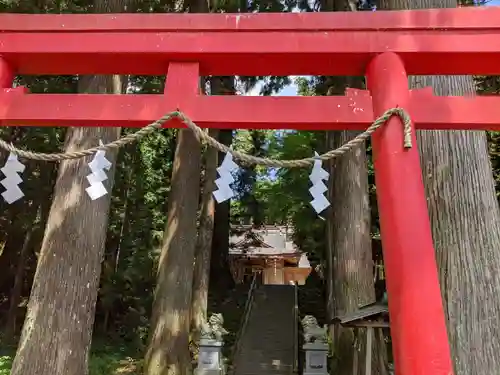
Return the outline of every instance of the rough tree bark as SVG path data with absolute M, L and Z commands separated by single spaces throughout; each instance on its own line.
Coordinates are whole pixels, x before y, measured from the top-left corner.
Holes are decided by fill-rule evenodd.
M 205 152 L 205 170 L 199 229 L 196 247 L 195 264 L 193 283 L 192 310 L 191 312 L 193 328 L 197 332 L 199 332 L 202 324 L 207 316 L 208 292 L 209 288 L 210 262 L 212 247 L 212 241 L 214 225 L 214 220 L 215 204 L 213 196 L 213 192 L 215 188 L 216 171 L 218 163 L 218 151 L 209 146 Z M 212 128 L 208 133 L 213 137 L 217 137 L 218 130 Z
M 228 291 L 235 285 L 229 267 L 228 257 L 229 253 L 230 219 L 230 200 L 216 205 L 214 217 L 214 229 L 212 243 L 212 251 L 210 271 L 211 288 L 218 291 Z M 234 94 L 235 90 L 234 85 L 234 77 L 213 77 L 211 80 L 211 90 L 214 95 Z M 219 141 L 227 146 L 231 145 L 233 137 L 232 130 L 224 129 L 219 132 Z M 218 160 L 223 160 L 224 153 L 218 153 Z
M 189 347 L 193 285 L 197 239 L 197 214 L 200 196 L 201 146 L 193 132 L 188 129 L 180 129 L 178 135 L 171 181 L 171 190 L 168 200 L 167 222 L 163 239 L 163 244 L 159 261 L 150 330 L 150 340 L 145 359 L 145 375 L 187 375 L 192 373 L 191 360 Z M 206 0 L 184 1 L 183 7 L 193 13 L 208 13 L 208 4 Z
M 327 264 L 329 271 L 327 277 L 327 311 L 329 318 L 354 312 L 361 306 L 375 301 L 375 289 L 373 277 L 374 267 L 372 255 L 371 222 L 366 146 L 363 144 L 342 157 L 334 159 L 330 164 L 329 199 L 332 205 L 328 212 L 327 233 Z M 364 371 L 366 332 L 359 330 L 357 340 L 352 329 L 346 329 L 333 325 L 330 329 L 332 335 L 333 347 L 332 372 L 341 375 L 353 375 L 353 350 L 360 350 L 358 370 L 360 374 Z M 386 374 L 387 353 L 385 343 L 378 335 L 373 343 L 372 374 Z M 328 95 L 344 95 L 345 87 L 363 88 L 363 80 L 355 77 L 332 77 Z M 356 136 L 357 132 L 347 131 L 327 132 L 327 145 L 329 150 L 337 148 Z M 321 8 L 338 11 L 356 11 L 356 6 L 345 0 L 325 0 Z M 380 363 L 379 358 L 383 359 L 384 367 Z
M 91 157 L 61 162 L 54 190 L 54 196 L 46 227 L 21 337 L 11 371 L 11 375 L 88 375 L 88 361 L 99 281 L 110 205 L 110 194 L 92 202 L 84 190 L 88 183 L 85 177 L 91 172 L 87 165 Z M 73 151 L 93 147 L 101 140 L 106 143 L 119 138 L 121 128 L 74 128 L 68 129 L 65 141 L 65 151 Z M 80 77 L 79 91 L 89 93 L 113 93 L 118 94 L 122 92 L 125 80 L 118 76 Z M 94 11 L 100 13 L 125 11 L 124 0 L 94 0 Z M 112 188 L 114 172 L 114 167 L 108 173 L 108 192 Z M 107 152 L 106 157 L 113 162 L 116 158 L 116 152 Z
M 335 159 L 331 164 L 329 186 L 329 199 L 332 203 L 327 228 L 327 263 L 329 271 L 327 279 L 327 307 L 329 318 L 354 312 L 361 306 L 375 301 L 375 291 L 373 277 L 372 247 L 370 218 L 371 214 L 368 195 L 368 185 L 367 160 L 365 146 L 361 146 L 342 157 Z M 365 332 L 361 329 L 356 342 L 353 330 L 337 326 L 332 327 L 333 351 L 332 372 L 341 375 L 353 375 L 353 350 L 361 350 L 359 370 L 361 374 L 364 369 Z M 381 368 L 379 360 L 380 354 L 386 363 L 387 354 L 384 342 L 378 336 L 373 344 L 372 367 L 372 374 L 386 374 L 385 367 Z M 356 136 L 356 132 L 341 131 L 328 134 L 328 149 L 334 149 Z
M 190 316 L 194 262 L 197 231 L 197 215 L 200 185 L 200 162 L 201 154 L 200 145 L 194 134 L 188 129 L 181 129 L 178 134 L 177 144 L 172 175 L 167 220 L 157 274 L 157 283 L 154 298 L 150 336 L 150 341 L 145 360 L 145 375 L 188 375 L 191 371 L 191 365 L 189 348 Z
M 200 195 L 201 146 L 193 132 L 188 129 L 182 129 L 178 132 L 171 182 L 171 190 L 168 200 L 167 222 L 164 234 L 157 274 L 157 284 L 155 290 L 150 330 L 150 339 L 145 358 L 145 375 L 189 375 L 192 371 L 189 347 L 193 285 L 197 239 L 197 214 Z M 208 13 L 208 3 L 204 0 L 183 1 L 182 7 L 193 13 Z
M 500 301 L 497 294 L 500 289 L 500 215 L 488 153 L 485 131 L 419 131 L 418 139 L 433 236 L 440 276 L 441 288 L 443 294 L 452 354 L 454 361 L 456 375 L 484 375 L 497 374 L 500 367 L 500 324 Z M 411 87 L 433 86 L 436 95 L 460 95 L 475 93 L 472 76 L 420 76 L 411 78 Z M 385 9 L 436 8 L 457 7 L 457 0 L 382 0 L 380 6 Z
M 61 162 L 55 188 L 53 201 L 46 227 L 21 338 L 11 372 L 12 375 L 77 375 L 88 374 L 88 359 L 101 266 L 101 259 L 103 255 L 110 201 L 110 194 L 92 202 L 86 195 L 84 189 L 88 184 L 85 177 L 90 173 L 87 165 L 89 158 Z M 101 138 L 105 143 L 114 140 L 120 135 L 120 128 L 70 128 L 66 133 L 66 151 L 79 150 L 95 146 Z M 100 77 L 82 79 L 81 87 L 84 92 L 109 92 L 120 93 L 122 87 L 119 77 Z M 109 179 L 108 191 L 112 185 L 114 168 L 108 172 Z M 107 158 L 114 162 L 116 154 L 108 151 Z M 98 9 L 104 10 L 102 4 L 96 4 Z

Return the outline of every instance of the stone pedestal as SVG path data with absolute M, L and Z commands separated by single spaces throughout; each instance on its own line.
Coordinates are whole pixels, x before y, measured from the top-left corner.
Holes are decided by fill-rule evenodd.
M 199 344 L 198 364 L 195 371 L 195 375 L 224 375 L 224 367 L 222 355 L 222 348 L 223 342 L 211 339 L 207 339 L 201 338 Z
M 302 346 L 305 352 L 305 364 L 304 368 L 303 375 L 327 375 L 327 359 L 329 348 L 327 343 L 319 342 L 315 342 L 311 343 L 307 343 Z

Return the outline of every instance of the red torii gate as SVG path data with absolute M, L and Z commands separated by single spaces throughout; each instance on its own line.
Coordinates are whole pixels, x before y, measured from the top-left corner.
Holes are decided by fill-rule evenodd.
M 398 106 L 409 110 L 415 129 L 477 129 L 500 130 L 500 97 L 436 97 L 427 89 L 412 91 L 408 89 L 407 74 L 463 74 L 500 75 L 500 7 L 384 12 L 230 15 L 149 14 L 91 15 L 0 15 L 0 118 L 1 126 L 144 126 L 178 107 L 201 127 L 330 130 L 364 130 L 386 109 Z M 373 136 L 377 190 L 386 272 L 396 373 L 400 375 L 451 375 L 452 366 L 417 147 L 403 149 L 403 130 L 399 119 L 393 118 Z M 345 97 L 253 97 L 200 95 L 199 75 L 293 75 L 367 75 L 369 91 L 349 90 Z M 165 95 L 89 95 L 29 94 L 23 89 L 11 89 L 14 74 L 136 74 L 161 75 L 167 73 Z M 180 126 L 176 121 L 165 126 Z

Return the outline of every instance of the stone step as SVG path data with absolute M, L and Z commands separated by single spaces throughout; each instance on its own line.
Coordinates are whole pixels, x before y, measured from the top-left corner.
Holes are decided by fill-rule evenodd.
M 294 316 L 294 286 L 266 285 L 258 288 L 255 292 L 250 317 L 244 334 L 242 338 L 238 358 L 234 358 L 235 368 L 235 375 L 292 375 L 294 355 L 294 325 L 296 324 Z

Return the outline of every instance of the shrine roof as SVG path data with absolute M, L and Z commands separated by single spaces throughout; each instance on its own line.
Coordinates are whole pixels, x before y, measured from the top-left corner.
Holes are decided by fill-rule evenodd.
M 381 315 L 382 314 L 388 314 L 388 306 L 383 304 L 378 303 L 374 303 L 366 306 L 362 307 L 355 311 L 348 314 L 342 316 L 338 316 L 333 319 L 333 322 L 344 324 L 348 324 L 361 321 L 367 319 L 372 319 Z
M 229 254 L 262 255 L 282 255 L 286 254 L 293 255 L 300 255 L 300 251 L 291 240 L 291 230 L 283 226 L 265 226 L 258 228 L 254 228 L 250 226 L 239 226 L 232 229 L 233 235 L 229 238 L 230 247 Z

